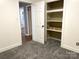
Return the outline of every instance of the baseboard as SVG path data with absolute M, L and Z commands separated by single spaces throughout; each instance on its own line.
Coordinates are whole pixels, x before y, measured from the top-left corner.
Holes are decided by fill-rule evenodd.
M 19 46 L 23 44 L 22 43 L 18 43 L 16 44 L 5 47 L 1 49 L 0 48 L 0 53 L 4 52 L 11 49 Z
M 69 50 L 74 52 L 79 53 L 79 49 L 77 49 L 65 44 L 61 44 L 61 47 Z
M 44 42 L 35 40 L 32 41 L 34 41 L 44 45 Z

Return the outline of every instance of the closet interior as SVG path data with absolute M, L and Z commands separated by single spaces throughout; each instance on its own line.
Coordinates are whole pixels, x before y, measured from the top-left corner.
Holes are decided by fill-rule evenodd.
M 61 41 L 62 29 L 62 24 L 63 10 L 63 0 L 53 0 L 55 1 L 50 1 L 46 3 L 47 9 L 46 13 L 47 15 L 46 14 L 47 18 L 47 38 L 49 39 L 53 39 L 59 41 Z

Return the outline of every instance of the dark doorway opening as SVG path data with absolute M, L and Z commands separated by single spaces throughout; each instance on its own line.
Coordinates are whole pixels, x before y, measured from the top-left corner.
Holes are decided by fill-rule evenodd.
M 22 39 L 22 43 L 25 44 L 27 42 L 32 40 L 32 26 L 31 13 L 31 4 L 30 3 L 20 2 L 19 3 L 19 11 L 20 21 L 21 29 Z

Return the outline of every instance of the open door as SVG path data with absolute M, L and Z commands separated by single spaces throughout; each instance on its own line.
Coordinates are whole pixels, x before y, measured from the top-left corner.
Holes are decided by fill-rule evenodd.
M 44 44 L 44 5 L 45 5 L 44 1 L 39 1 L 41 2 L 36 2 L 32 4 L 32 28 L 33 36 L 33 40 Z

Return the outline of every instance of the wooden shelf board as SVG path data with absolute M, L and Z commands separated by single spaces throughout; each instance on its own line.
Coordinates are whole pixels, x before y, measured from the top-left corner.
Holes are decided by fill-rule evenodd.
M 49 31 L 59 32 L 63 32 L 60 30 L 50 29 L 46 29 Z
M 55 40 L 60 41 L 62 40 L 54 37 L 48 37 L 48 39 L 52 39 Z
M 62 20 L 47 20 L 47 22 L 62 22 Z
M 62 9 L 56 9 L 54 10 L 47 10 L 47 13 L 56 12 L 62 12 L 64 10 Z

